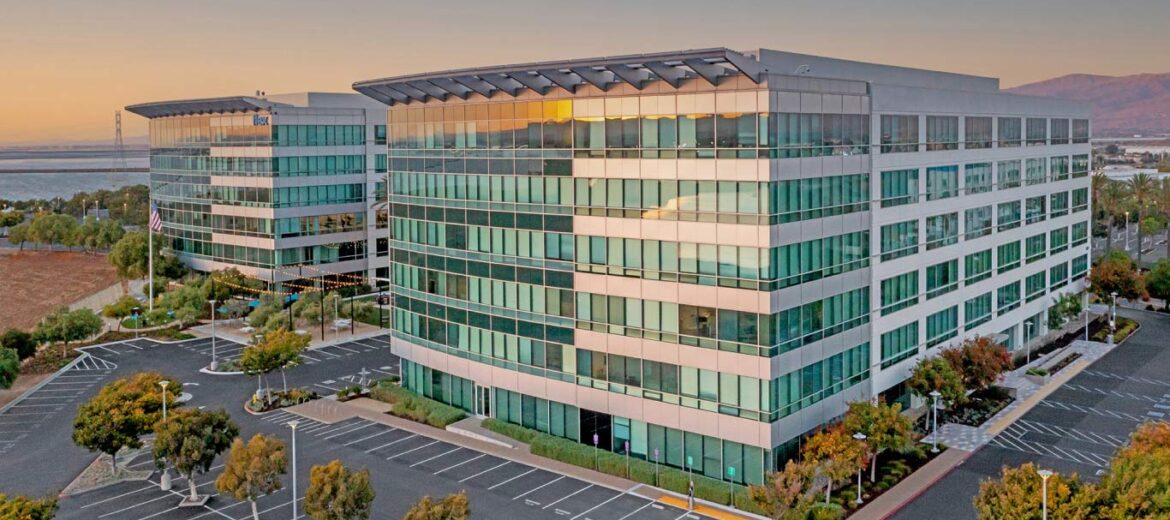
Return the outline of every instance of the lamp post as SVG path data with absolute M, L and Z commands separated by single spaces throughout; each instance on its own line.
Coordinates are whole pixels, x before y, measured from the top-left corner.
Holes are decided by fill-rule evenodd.
M 1042 520 L 1047 520 L 1047 480 L 1053 475 L 1053 471 L 1042 469 L 1037 471 L 1037 472 L 1042 479 Z
M 211 361 L 209 367 L 211 371 L 216 371 L 218 367 L 216 351 L 216 341 L 215 324 L 216 312 L 215 307 L 216 299 L 209 299 L 208 304 L 209 302 L 212 329 L 211 340 Z
M 1125 219 L 1126 223 L 1125 232 L 1125 249 L 1128 254 L 1130 245 L 1130 221 L 1129 223 L 1130 212 L 1125 210 Z
M 160 476 L 160 490 L 165 491 L 169 491 L 172 487 L 172 481 L 168 467 L 164 463 L 162 473 Z M 161 398 L 162 396 L 162 419 L 165 424 L 167 418 L 167 386 L 171 383 L 167 380 L 162 380 L 158 382 L 162 389 Z
M 863 503 L 862 494 L 862 468 L 860 465 L 858 469 L 857 480 L 858 485 L 857 490 L 857 495 L 855 503 L 859 505 Z M 864 445 L 867 438 L 866 435 L 860 432 L 856 432 L 852 437 Z
M 287 423 L 292 432 L 291 437 L 292 451 L 292 472 L 291 476 L 292 490 L 292 516 L 293 520 L 298 518 L 297 509 L 298 511 L 297 503 L 298 499 L 297 494 L 297 481 L 296 458 L 296 431 L 299 421 L 293 420 Z
M 1114 341 L 1114 337 L 1116 330 L 1116 322 L 1117 318 L 1116 313 L 1116 305 L 1118 296 L 1118 292 L 1111 292 L 1111 308 L 1110 331 L 1108 344 L 1112 345 Z
M 931 453 L 938 453 L 937 426 L 938 404 L 938 400 L 941 395 L 940 391 L 934 390 L 928 394 L 932 399 L 932 446 Z
M 1026 365 L 1030 364 L 1030 352 L 1031 350 L 1030 341 L 1032 334 L 1032 328 L 1034 324 L 1031 320 L 1025 321 L 1026 329 L 1026 334 L 1024 340 L 1024 346 L 1026 350 Z
M 1089 295 L 1091 283 L 1089 279 L 1089 273 L 1086 273 L 1085 283 L 1083 297 L 1084 326 L 1084 340 L 1089 341 L 1089 312 L 1088 308 L 1089 302 Z

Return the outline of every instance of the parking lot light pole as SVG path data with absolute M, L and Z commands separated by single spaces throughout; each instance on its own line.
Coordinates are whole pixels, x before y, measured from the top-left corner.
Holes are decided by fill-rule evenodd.
M 211 361 L 209 367 L 211 371 L 216 371 L 218 367 L 216 352 L 216 339 L 215 326 L 216 312 L 215 307 L 216 299 L 209 299 L 208 304 L 209 302 L 212 329 L 211 340 Z
M 299 421 L 293 420 L 286 424 L 291 428 L 292 462 L 292 471 L 291 475 L 292 491 L 292 516 L 293 520 L 297 520 L 298 516 L 297 498 L 297 480 L 296 457 L 296 431 Z
M 858 476 L 857 474 L 858 482 L 857 495 L 855 503 L 859 505 L 863 503 L 862 494 L 862 465 L 858 469 Z M 860 432 L 856 432 L 852 437 L 864 446 L 867 436 Z
M 1091 283 L 1089 279 L 1089 273 L 1086 273 L 1085 283 L 1083 297 L 1084 327 L 1084 340 L 1089 342 L 1089 295 Z
M 1027 332 L 1024 339 L 1024 346 L 1026 350 L 1026 365 L 1030 364 L 1031 342 L 1032 330 L 1034 323 L 1030 320 L 1025 322 Z
M 1037 471 L 1038 475 L 1042 478 L 1042 520 L 1047 520 L 1047 480 L 1053 475 L 1053 471 L 1042 469 Z
M 169 470 L 164 461 L 162 472 L 160 476 L 160 490 L 165 491 L 171 490 L 172 486 L 172 480 L 169 474 Z M 162 419 L 165 423 L 167 419 L 167 399 L 168 401 L 167 386 L 171 383 L 167 380 L 162 380 L 158 382 L 162 389 Z
M 932 399 L 932 446 L 931 453 L 938 453 L 938 441 L 937 437 L 938 433 L 937 428 L 938 404 L 938 400 L 941 395 L 940 391 L 934 390 L 928 394 Z

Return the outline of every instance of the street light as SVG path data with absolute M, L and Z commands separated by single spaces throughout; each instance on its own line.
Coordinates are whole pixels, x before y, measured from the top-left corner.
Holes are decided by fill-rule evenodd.
M 212 338 L 211 349 L 211 362 L 209 367 L 211 371 L 217 371 L 218 366 L 217 362 L 216 349 L 215 317 L 216 312 L 215 307 L 216 299 L 208 299 L 208 304 L 209 302 L 212 329 L 211 340 Z
M 298 519 L 297 508 L 297 481 L 296 458 L 296 429 L 299 423 L 297 420 L 293 420 L 286 423 L 292 430 L 291 438 L 292 440 L 292 474 L 291 478 L 292 486 L 292 516 L 293 520 Z
M 160 476 L 160 490 L 165 491 L 169 491 L 172 487 L 172 481 L 168 467 L 164 463 L 162 473 Z M 167 419 L 167 387 L 171 382 L 167 380 L 162 380 L 158 382 L 162 389 L 162 419 L 165 423 Z
M 1113 344 L 1113 338 L 1115 334 L 1116 330 L 1116 323 L 1117 319 L 1116 312 L 1116 305 L 1118 296 L 1118 292 L 1111 292 L 1111 309 L 1110 332 L 1109 344 Z
M 1047 480 L 1053 475 L 1053 471 L 1042 469 L 1037 471 L 1037 472 L 1042 479 L 1042 520 L 1047 520 Z
M 1084 340 L 1089 342 L 1089 295 L 1091 283 L 1089 277 L 1089 273 L 1086 273 L 1083 297 L 1084 327 Z
M 1125 234 L 1125 249 L 1127 253 L 1129 252 L 1130 236 L 1130 224 L 1129 220 L 1130 212 L 1125 210 L 1125 219 L 1126 223 Z
M 858 479 L 857 495 L 855 503 L 859 505 L 863 503 L 862 494 L 862 469 L 859 465 L 857 477 Z M 866 435 L 860 432 L 856 432 L 852 437 L 864 445 L 866 439 Z
M 1032 334 L 1032 330 L 1034 323 L 1030 320 L 1025 322 L 1027 330 L 1024 340 L 1026 352 L 1026 365 L 1030 364 L 1030 353 L 1031 349 L 1030 345 L 1030 341 Z
M 932 446 L 931 453 L 938 453 L 937 428 L 938 400 L 941 396 L 941 392 L 934 390 L 928 394 L 932 399 Z

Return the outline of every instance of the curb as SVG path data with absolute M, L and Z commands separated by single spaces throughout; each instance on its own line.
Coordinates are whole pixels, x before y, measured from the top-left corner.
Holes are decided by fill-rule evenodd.
M 242 375 L 245 373 L 242 371 L 235 371 L 229 372 L 217 371 L 213 371 L 206 367 L 202 367 L 204 368 L 199 369 L 199 372 L 207 375 L 218 376 L 227 376 Z
M 0 407 L 0 415 L 4 414 L 10 409 L 21 402 L 34 393 L 54 380 L 63 373 L 71 369 L 81 362 L 83 358 L 90 355 L 88 352 L 84 352 L 68 364 L 58 370 L 28 389 L 24 392 L 2 407 Z
M 948 447 L 947 451 L 954 450 L 966 452 L 966 453 L 949 468 L 934 479 L 930 485 L 919 489 L 904 499 L 893 509 L 881 517 L 881 520 L 885 520 L 892 517 L 900 511 L 907 505 L 921 496 L 928 490 L 932 488 L 934 484 L 944 479 L 948 476 L 956 469 L 964 464 L 976 451 L 969 451 Z

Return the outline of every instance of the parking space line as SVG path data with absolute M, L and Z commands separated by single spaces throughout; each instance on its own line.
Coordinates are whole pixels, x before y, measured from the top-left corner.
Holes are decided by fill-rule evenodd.
M 622 492 L 617 494 L 612 497 L 577 515 L 571 518 L 570 520 L 575 520 L 580 517 L 603 506 L 608 503 L 621 497 L 626 495 L 626 492 Z
M 81 506 L 80 509 L 84 509 L 117 499 L 146 490 L 157 489 L 158 485 L 150 484 L 136 490 L 125 493 L 87 504 Z
M 548 482 L 519 495 L 513 498 L 512 500 L 516 500 L 525 496 L 533 492 L 543 488 L 565 478 L 565 475 L 561 475 L 556 478 Z
M 495 470 L 501 467 L 511 463 L 511 461 L 505 460 L 504 462 L 498 465 L 475 474 L 464 478 L 457 482 L 462 483 L 466 481 L 477 477 Z
M 307 427 L 302 430 L 303 433 L 311 433 L 328 427 L 333 425 L 327 423 L 315 423 Z
M 350 423 L 344 422 L 332 425 L 335 427 L 316 432 L 318 437 L 356 426 L 361 424 L 365 421 L 361 421 L 354 423 Z
M 556 504 L 561 502 L 566 499 L 576 495 L 590 488 L 594 487 L 594 484 L 588 484 L 588 485 L 574 492 L 559 499 L 544 506 L 542 509 L 547 509 L 552 506 Z
M 431 442 L 415 448 L 402 452 L 387 458 L 386 460 L 391 460 L 403 455 L 425 448 L 438 443 L 438 439 Z
M 318 383 L 314 383 L 315 386 L 317 386 L 328 389 L 334 392 L 338 391 L 338 389 L 322 384 Z
M 423 460 L 422 460 L 410 465 L 412 468 L 422 464 L 460 450 L 464 448 L 460 447 L 455 447 L 453 449 Z
M 488 488 L 488 490 L 492 490 L 496 488 L 507 483 L 536 471 L 536 468 L 532 468 L 528 471 L 520 474 L 510 478 L 502 482 L 496 484 Z
M 625 520 L 630 517 L 646 508 L 651 506 L 655 502 L 648 500 L 646 504 L 639 508 L 633 511 L 618 519 L 619 520 Z M 618 495 L 621 496 L 623 495 Z
M 346 348 L 336 344 L 335 345 L 331 345 L 330 347 L 339 349 L 347 352 L 354 353 L 354 354 L 359 353 L 359 351 Z
M 433 473 L 433 475 L 437 475 L 446 471 L 463 465 L 479 459 L 487 455 L 482 453 L 477 456 L 447 467 Z
M 331 435 L 324 437 L 325 440 L 327 440 L 338 436 L 347 434 L 361 430 L 375 424 L 371 422 L 366 422 L 363 424 L 359 424 L 358 428 L 355 428 L 342 432 L 335 433 Z
M 364 451 L 367 453 L 371 453 L 379 449 L 387 447 L 392 445 L 412 438 L 417 437 L 417 434 L 410 434 L 410 435 L 382 445 Z
M 130 506 L 114 511 L 99 515 L 98 518 L 103 518 L 130 510 L 147 504 L 171 497 L 167 495 L 164 495 L 159 497 L 134 504 Z M 214 483 L 214 480 L 201 484 L 196 485 L 196 489 Z
M 344 446 L 349 446 L 353 444 L 373 438 L 392 432 L 397 430 L 397 428 L 391 427 L 390 428 L 368 436 L 352 441 L 345 443 Z

